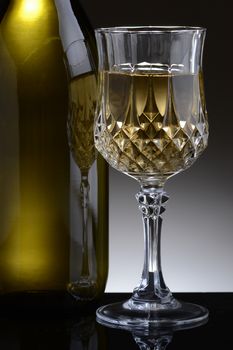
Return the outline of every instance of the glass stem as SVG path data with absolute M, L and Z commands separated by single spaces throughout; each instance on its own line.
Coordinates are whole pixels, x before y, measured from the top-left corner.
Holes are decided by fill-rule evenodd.
M 82 240 L 82 263 L 81 276 L 84 277 L 89 277 L 90 274 L 89 269 L 88 245 L 88 219 L 89 199 L 89 194 L 90 188 L 88 180 L 88 173 L 82 173 L 81 177 L 80 192 L 81 196 L 82 214 L 83 225 Z
M 162 272 L 161 263 L 161 235 L 162 219 L 161 215 L 165 210 L 165 204 L 168 199 L 168 197 L 161 187 L 159 188 L 142 186 L 140 191 L 137 193 L 136 197 L 139 205 L 139 209 L 142 213 L 144 232 L 144 265 L 140 285 L 135 289 L 132 297 L 134 301 L 154 302 L 160 304 L 170 303 L 172 300 L 172 294 L 165 284 Z

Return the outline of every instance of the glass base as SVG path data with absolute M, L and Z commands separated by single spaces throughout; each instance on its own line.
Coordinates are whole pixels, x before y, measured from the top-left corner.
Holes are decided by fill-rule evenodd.
M 70 294 L 78 300 L 85 301 L 89 301 L 93 300 L 96 296 L 98 291 L 96 282 L 87 276 L 88 277 L 83 276 L 78 280 L 74 282 L 69 283 L 67 289 Z
M 97 317 L 97 321 L 103 324 L 129 330 L 130 329 L 146 329 L 156 327 L 162 328 L 171 327 L 174 329 L 187 326 L 187 328 L 197 326 L 201 324 L 206 320 L 207 321 L 209 312 L 206 308 L 195 304 L 184 302 L 180 302 L 173 298 L 170 303 L 162 304 L 151 302 L 141 302 L 136 301 L 132 298 L 127 301 L 106 305 L 99 308 L 96 313 Z

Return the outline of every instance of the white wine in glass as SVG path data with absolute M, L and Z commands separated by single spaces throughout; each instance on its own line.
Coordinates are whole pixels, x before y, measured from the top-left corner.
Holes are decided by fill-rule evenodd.
M 151 67 L 144 63 L 133 67 L 124 65 L 115 67 L 113 72 L 101 72 L 103 79 L 103 100 L 105 111 L 106 126 L 96 138 L 96 145 L 100 152 L 104 152 L 106 158 L 113 167 L 132 176 L 140 178 L 149 174 L 161 178 L 168 177 L 190 166 L 205 148 L 207 144 L 208 133 L 204 95 L 199 93 L 203 90 L 203 81 L 202 74 L 182 74 L 178 67 L 169 73 L 168 67 L 155 66 Z

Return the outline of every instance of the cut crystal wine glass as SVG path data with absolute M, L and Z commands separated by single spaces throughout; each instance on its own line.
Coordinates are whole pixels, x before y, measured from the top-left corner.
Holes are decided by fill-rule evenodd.
M 140 185 L 140 190 L 136 196 L 143 219 L 144 229 L 144 264 L 140 285 L 134 289 L 132 297 L 127 301 L 103 306 L 97 310 L 97 318 L 102 321 L 124 327 L 143 328 L 154 326 L 169 326 L 198 323 L 208 317 L 208 311 L 204 307 L 194 304 L 182 302 L 175 299 L 164 281 L 161 267 L 160 248 L 162 217 L 168 197 L 163 188 L 167 179 L 191 166 L 207 146 L 208 127 L 203 84 L 202 57 L 204 39 L 206 30 L 199 27 L 147 27 L 118 27 L 97 29 L 96 34 L 99 58 L 99 96 L 95 128 L 95 146 L 112 167 L 136 179 Z

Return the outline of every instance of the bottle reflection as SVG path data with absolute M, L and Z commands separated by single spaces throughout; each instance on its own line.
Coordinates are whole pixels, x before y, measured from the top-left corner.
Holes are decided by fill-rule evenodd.
M 36 318 L 30 319 L 22 319 L 18 318 L 9 320 L 0 320 L 0 349 L 21 350 L 35 349 L 40 350 L 54 349 L 71 350 L 105 350 L 105 331 L 98 326 L 95 321 L 95 316 L 87 316 L 75 321 L 73 320 L 66 320 L 58 317 L 58 319 L 40 319 Z
M 89 318 L 84 318 L 79 322 L 73 325 L 72 329 L 71 330 L 70 346 L 70 350 L 97 350 L 99 349 L 98 342 L 98 334 L 94 317 L 87 317 Z
M 67 124 L 68 128 L 69 144 L 73 160 L 76 165 L 76 177 L 79 181 L 80 185 L 76 192 L 80 206 L 80 221 L 82 229 L 82 234 L 80 234 L 82 251 L 80 264 L 81 270 L 75 281 L 69 284 L 69 289 L 71 293 L 79 299 L 85 299 L 90 300 L 94 298 L 98 290 L 96 268 L 96 258 L 94 248 L 94 239 L 91 227 L 94 219 L 93 201 L 90 200 L 91 190 L 91 184 L 90 180 L 91 174 L 91 168 L 97 157 L 94 145 L 93 136 L 93 123 L 96 100 L 96 78 L 94 73 L 74 77 L 70 82 L 70 112 Z

